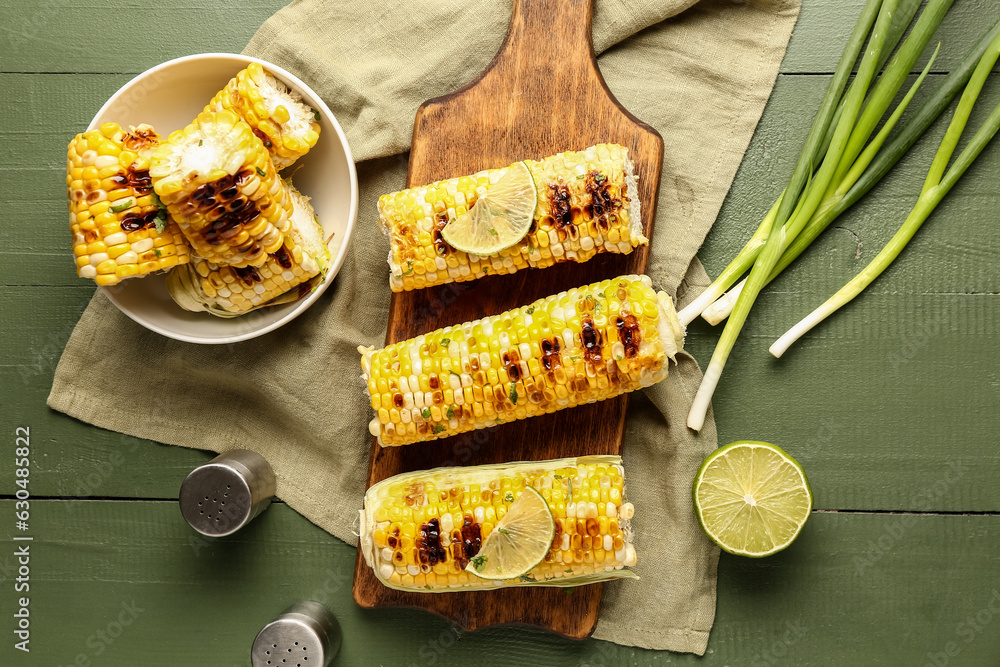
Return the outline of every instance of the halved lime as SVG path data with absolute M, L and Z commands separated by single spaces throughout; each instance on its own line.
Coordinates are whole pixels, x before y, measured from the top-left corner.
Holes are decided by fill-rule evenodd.
M 531 226 L 537 203 L 536 187 L 530 170 L 524 162 L 517 162 L 477 200 L 470 210 L 451 221 L 441 230 L 442 238 L 451 246 L 461 251 L 478 255 L 492 255 L 512 245 L 524 238 Z
M 784 549 L 796 538 L 809 516 L 813 505 L 812 493 L 803 469 L 792 457 L 773 444 L 749 441 L 738 441 L 716 450 L 702 464 L 693 483 L 694 504 L 702 529 L 717 545 L 728 553 L 753 557 L 768 556 Z
M 483 579 L 496 580 L 512 579 L 525 575 L 545 559 L 554 538 L 555 526 L 553 516 L 543 496 L 532 487 L 526 487 L 519 497 L 511 504 L 507 512 L 497 523 L 494 529 L 483 542 L 480 550 L 467 566 L 466 571 Z

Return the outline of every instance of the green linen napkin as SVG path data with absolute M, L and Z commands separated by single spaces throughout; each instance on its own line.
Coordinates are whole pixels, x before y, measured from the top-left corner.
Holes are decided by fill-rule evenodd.
M 376 197 L 403 187 L 414 113 L 421 101 L 456 90 L 483 70 L 502 42 L 510 15 L 510 1 L 472 0 L 461 3 L 356 0 L 334 3 L 300 0 L 281 10 L 261 27 L 245 51 L 291 70 L 321 94 L 345 129 L 358 165 L 360 207 L 353 243 L 342 269 L 327 293 L 307 313 L 278 331 L 251 341 L 225 346 L 191 346 L 150 333 L 124 316 L 98 291 L 77 326 L 58 365 L 48 405 L 97 426 L 164 443 L 217 451 L 246 446 L 260 452 L 275 465 L 279 497 L 325 530 L 350 543 L 366 479 L 370 409 L 360 384 L 357 345 L 383 343 L 389 296 L 385 241 L 377 227 Z M 679 296 L 681 304 L 709 282 L 694 256 L 716 216 L 772 88 L 799 6 L 796 0 L 621 0 L 597 3 L 593 25 L 600 66 L 611 90 L 632 113 L 661 131 L 666 147 L 649 274 L 657 287 Z M 596 637 L 621 644 L 704 654 L 714 617 L 718 550 L 701 534 L 690 501 L 690 485 L 699 463 L 718 444 L 712 415 L 699 435 L 685 428 L 686 413 L 702 375 L 695 361 L 683 353 L 666 381 L 631 399 L 624 444 L 629 493 L 637 509 L 634 525 L 641 581 L 607 583 Z

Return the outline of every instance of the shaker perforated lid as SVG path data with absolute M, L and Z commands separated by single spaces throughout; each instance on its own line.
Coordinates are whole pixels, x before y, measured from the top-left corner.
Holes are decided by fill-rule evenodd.
M 270 464 L 258 453 L 248 450 L 232 450 L 222 454 L 191 472 L 181 486 L 179 499 L 181 512 L 187 522 L 201 534 L 212 537 L 220 537 L 235 533 L 263 511 L 270 503 L 275 491 L 275 476 Z
M 251 657 L 253 667 L 326 667 L 340 649 L 341 633 L 337 620 L 327 608 L 317 602 L 308 601 L 292 605 L 259 632 L 252 646 Z

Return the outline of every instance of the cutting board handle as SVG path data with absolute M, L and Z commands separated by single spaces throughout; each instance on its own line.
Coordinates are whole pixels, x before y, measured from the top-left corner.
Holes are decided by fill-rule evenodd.
M 569 67 L 591 64 L 595 61 L 592 39 L 592 24 L 594 0 L 514 0 L 510 26 L 507 37 L 496 59 L 509 59 L 526 73 L 532 72 L 538 67 L 551 67 L 554 73 L 559 73 Z

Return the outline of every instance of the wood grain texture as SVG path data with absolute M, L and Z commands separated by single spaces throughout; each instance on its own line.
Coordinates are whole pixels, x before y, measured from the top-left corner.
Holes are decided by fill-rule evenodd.
M 716 622 L 706 656 L 650 651 L 591 639 L 576 641 L 533 627 L 495 627 L 469 633 L 433 614 L 411 609 L 361 609 L 350 598 L 355 551 L 282 504 L 273 505 L 240 534 L 214 541 L 200 538 L 185 524 L 174 502 L 36 501 L 32 504 L 31 655 L 24 656 L 7 641 L 0 643 L 0 665 L 14 667 L 87 665 L 94 667 L 249 667 L 249 650 L 256 632 L 286 605 L 309 598 L 327 605 L 338 617 L 345 639 L 333 667 L 438 667 L 443 665 L 497 667 L 639 667 L 689 665 L 702 667 L 924 665 L 950 641 L 961 647 L 961 656 L 948 665 L 995 666 L 1000 647 L 996 613 L 981 632 L 956 632 L 961 624 L 987 607 L 1000 586 L 1000 516 L 957 516 L 814 513 L 793 547 L 769 559 L 721 558 Z M 14 613 L 11 574 L 17 567 L 12 548 L 0 551 L 0 575 L 6 595 L 2 611 Z M 124 603 L 142 611 L 108 643 L 96 634 L 116 621 Z M 13 501 L 0 501 L 0 516 L 12 517 Z M 11 521 L 5 521 L 0 536 L 9 545 Z
M 663 157 L 663 141 L 659 134 L 627 112 L 608 90 L 596 62 L 591 39 L 592 0 L 516 0 L 508 34 L 493 62 L 479 78 L 457 92 L 425 102 L 416 113 L 407 186 L 411 187 L 462 174 L 503 166 L 522 159 L 538 159 L 567 150 L 580 150 L 600 142 L 626 145 L 638 176 L 638 195 L 645 236 L 651 237 Z M 401 472 L 432 468 L 446 461 L 468 465 L 580 455 L 620 454 L 627 397 L 622 396 L 606 401 L 495 427 L 486 431 L 412 446 L 381 449 L 373 440 L 368 485 Z M 543 270 L 528 269 L 512 274 L 394 294 L 390 304 L 387 345 L 445 326 L 492 315 L 566 289 L 625 274 L 644 273 L 648 260 L 648 246 L 641 246 L 627 256 L 605 253 L 584 264 L 568 262 Z M 596 625 L 603 584 L 580 587 L 568 596 L 559 588 L 516 588 L 486 592 L 463 592 L 431 595 L 396 591 L 381 585 L 358 552 L 354 597 L 364 607 L 407 605 L 428 608 L 469 629 L 512 622 L 543 626 L 575 639 L 588 636 Z

